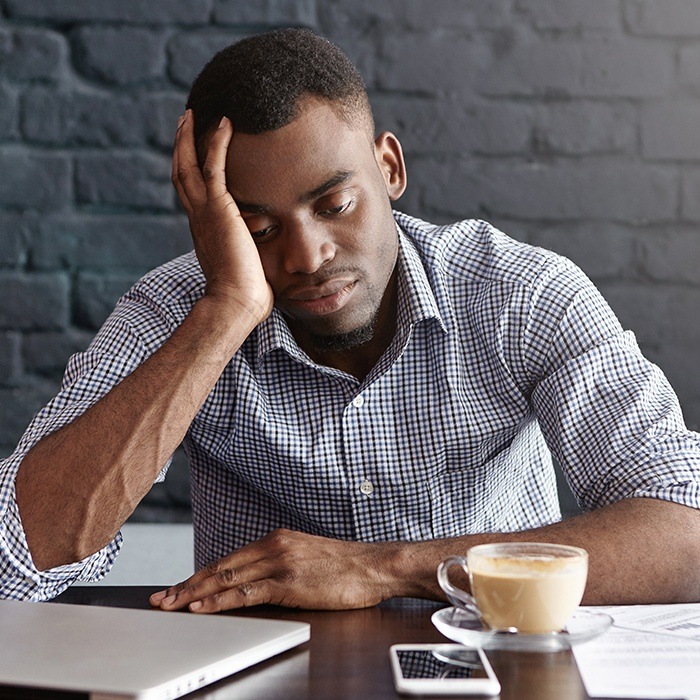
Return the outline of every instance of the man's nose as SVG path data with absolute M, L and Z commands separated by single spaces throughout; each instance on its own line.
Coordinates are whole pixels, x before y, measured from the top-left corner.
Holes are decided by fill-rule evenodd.
M 303 222 L 295 222 L 288 224 L 285 238 L 284 265 L 287 272 L 291 274 L 295 273 L 310 274 L 317 272 L 322 266 L 334 259 L 336 247 L 325 226 L 318 222 L 308 220 Z

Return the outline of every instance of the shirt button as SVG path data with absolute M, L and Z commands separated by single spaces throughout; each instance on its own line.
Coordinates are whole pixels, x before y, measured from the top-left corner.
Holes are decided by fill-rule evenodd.
M 355 407 L 360 408 L 364 405 L 365 401 L 364 396 L 360 394 L 353 399 L 352 403 Z
M 372 494 L 374 490 L 374 485 L 368 480 L 364 480 L 360 487 L 360 492 L 367 496 Z

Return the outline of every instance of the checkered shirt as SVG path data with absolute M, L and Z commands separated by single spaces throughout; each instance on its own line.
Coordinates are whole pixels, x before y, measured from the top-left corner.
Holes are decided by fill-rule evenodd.
M 393 342 L 364 381 L 315 363 L 299 348 L 278 311 L 256 328 L 230 362 L 190 427 L 183 445 L 190 460 L 197 568 L 280 526 L 349 541 L 425 540 L 486 531 L 516 531 L 545 525 L 560 518 L 551 451 L 559 461 L 581 509 L 588 510 L 628 497 L 654 497 L 700 508 L 700 435 L 686 430 L 677 399 L 661 371 L 642 357 L 632 334 L 624 330 L 592 284 L 576 266 L 556 254 L 516 242 L 483 221 L 465 221 L 440 228 L 396 212 L 399 240 L 399 294 L 397 331 Z M 123 297 L 86 352 L 71 357 L 60 394 L 34 419 L 13 455 L 0 464 L 0 596 L 41 600 L 56 595 L 73 581 L 97 579 L 109 569 L 121 544 L 121 537 L 82 562 L 38 573 L 28 552 L 14 496 L 14 477 L 20 460 L 41 437 L 72 421 L 159 347 L 181 323 L 203 292 L 204 279 L 193 252 L 150 272 Z

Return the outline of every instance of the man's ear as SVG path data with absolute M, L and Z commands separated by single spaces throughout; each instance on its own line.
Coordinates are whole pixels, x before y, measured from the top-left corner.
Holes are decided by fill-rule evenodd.
M 390 132 L 384 131 L 376 138 L 374 143 L 375 159 L 384 179 L 389 198 L 393 201 L 397 200 L 405 192 L 407 181 L 405 163 L 401 146 L 396 136 Z

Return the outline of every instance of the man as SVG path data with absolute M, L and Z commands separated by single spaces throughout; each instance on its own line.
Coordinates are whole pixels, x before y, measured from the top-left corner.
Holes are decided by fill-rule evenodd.
M 263 603 L 314 608 L 366 607 L 393 596 L 443 597 L 434 574 L 441 559 L 481 542 L 512 540 L 554 541 L 581 545 L 591 553 L 586 603 L 700 601 L 700 436 L 686 430 L 675 396 L 658 369 L 644 359 L 585 276 L 561 257 L 514 242 L 483 222 L 470 221 L 440 228 L 391 211 L 407 184 L 399 140 L 387 131 L 376 136 L 362 79 L 340 50 L 306 30 L 284 30 L 245 40 L 216 55 L 195 82 L 174 143 L 173 180 L 190 222 L 195 251 L 150 273 L 124 297 L 87 352 L 71 359 L 61 393 L 35 420 L 15 452 L 2 466 L 2 594 L 37 599 L 53 596 L 74 580 L 98 577 L 109 567 L 120 544 L 119 529 L 183 440 L 191 463 L 197 573 L 191 579 L 152 596 L 152 605 L 203 612 Z M 556 454 L 585 513 L 560 523 L 549 448 Z

